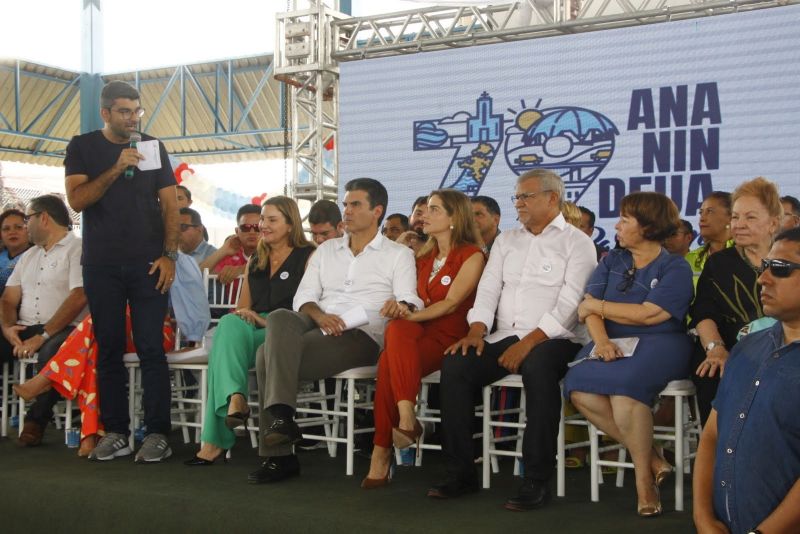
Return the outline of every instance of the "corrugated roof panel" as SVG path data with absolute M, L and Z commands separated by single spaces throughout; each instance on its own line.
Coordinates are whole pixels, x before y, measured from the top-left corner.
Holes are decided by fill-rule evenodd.
M 281 110 L 280 83 L 271 77 L 253 102 L 246 120 L 241 120 L 243 108 L 247 106 L 264 73 L 273 60 L 271 54 L 189 65 L 184 67 L 160 68 L 138 72 L 142 106 L 148 109 L 143 121 L 143 128 L 152 116 L 176 69 L 185 68 L 184 77 L 186 115 L 185 134 L 183 138 L 180 85 L 178 78 L 165 97 L 163 104 L 147 130 L 149 134 L 164 139 L 168 150 L 189 162 L 208 163 L 227 161 L 244 161 L 283 157 L 283 135 L 280 122 Z M 7 160 L 54 165 L 62 165 L 61 156 L 51 157 L 44 153 L 63 153 L 67 141 L 80 131 L 80 100 L 77 89 L 70 89 L 33 124 L 29 133 L 47 137 L 40 139 L 0 132 L 0 157 Z M 78 75 L 73 72 L 20 60 L 20 122 L 23 130 L 51 103 L 68 82 Z M 0 60 L 0 111 L 15 130 L 14 60 Z M 228 115 L 229 103 L 227 72 L 229 65 L 233 67 L 232 87 L 235 96 L 231 121 Z M 231 122 L 239 131 L 272 130 L 258 135 L 219 135 L 229 129 Z M 103 80 L 123 80 L 134 84 L 138 73 L 130 72 L 110 75 Z M 217 105 L 218 124 L 210 107 Z M 7 125 L 0 118 L 0 130 L 8 130 Z M 264 147 L 274 147 L 279 149 L 266 151 Z M 65 98 L 71 98 L 67 104 L 63 104 Z M 243 153 L 249 147 L 253 150 Z

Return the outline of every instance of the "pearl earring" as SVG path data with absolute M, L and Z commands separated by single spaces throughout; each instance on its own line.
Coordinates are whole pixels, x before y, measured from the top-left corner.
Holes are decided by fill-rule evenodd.
M 452 230 L 454 229 L 454 225 L 450 225 L 449 227 L 451 231 Z

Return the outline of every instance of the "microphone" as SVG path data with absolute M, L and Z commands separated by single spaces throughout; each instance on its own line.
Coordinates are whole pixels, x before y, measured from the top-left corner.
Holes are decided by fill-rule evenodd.
M 137 143 L 141 142 L 142 138 L 141 134 L 137 132 L 133 132 L 129 137 L 130 141 L 130 148 L 137 148 Z M 127 179 L 132 179 L 134 174 L 134 170 L 135 166 L 131 165 L 125 171 L 123 176 Z

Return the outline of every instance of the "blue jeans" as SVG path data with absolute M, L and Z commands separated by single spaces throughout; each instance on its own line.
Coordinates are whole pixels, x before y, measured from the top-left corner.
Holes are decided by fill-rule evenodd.
M 128 409 L 127 388 L 127 373 L 122 359 L 126 345 L 126 328 L 125 313 L 126 303 L 130 306 L 133 339 L 140 361 L 142 375 L 144 420 L 148 433 L 168 434 L 170 430 L 170 399 L 171 389 L 166 358 L 163 348 L 162 331 L 167 308 L 168 296 L 155 289 L 159 274 L 148 275 L 150 263 L 127 265 L 91 265 L 83 267 L 84 290 L 89 304 L 95 336 L 98 344 L 97 379 L 101 419 L 106 431 L 128 435 L 130 422 Z

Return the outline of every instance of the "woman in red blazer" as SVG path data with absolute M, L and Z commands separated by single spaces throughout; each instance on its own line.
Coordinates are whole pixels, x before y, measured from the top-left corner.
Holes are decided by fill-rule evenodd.
M 457 190 L 445 189 L 431 192 L 428 202 L 428 212 L 424 219 L 424 232 L 430 237 L 417 256 L 418 294 L 425 304 L 424 310 L 411 310 L 403 303 L 392 303 L 384 310 L 387 316 L 396 317 L 386 328 L 384 349 L 379 360 L 374 406 L 375 434 L 370 470 L 362 485 L 365 490 L 385 486 L 390 479 L 391 447 L 405 448 L 419 440 L 423 430 L 416 418 L 414 408 L 422 377 L 440 369 L 445 349 L 467 334 L 466 314 L 473 304 L 476 288 L 485 264 L 480 234 L 474 222 L 471 203 L 467 196 Z

